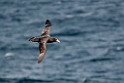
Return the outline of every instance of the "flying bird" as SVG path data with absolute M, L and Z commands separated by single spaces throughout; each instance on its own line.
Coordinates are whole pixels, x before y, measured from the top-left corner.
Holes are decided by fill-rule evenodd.
M 49 43 L 57 42 L 60 43 L 60 41 L 56 38 L 50 36 L 50 30 L 52 26 L 51 22 L 48 20 L 47 19 L 45 23 L 45 27 L 42 31 L 42 35 L 41 33 L 40 37 L 31 37 L 29 40 L 29 41 L 34 42 L 38 42 L 39 44 L 39 49 L 40 53 L 38 57 L 38 63 L 40 63 L 43 59 L 46 54 L 47 49 L 46 44 Z

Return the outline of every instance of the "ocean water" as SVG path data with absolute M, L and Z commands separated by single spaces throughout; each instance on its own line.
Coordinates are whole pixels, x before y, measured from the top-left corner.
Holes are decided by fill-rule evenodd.
M 124 0 L 0 0 L 0 83 L 124 83 Z M 42 29 L 44 28 L 46 19 L 49 19 L 52 23 L 51 36 L 58 38 L 61 42 L 60 44 L 58 43 L 47 44 L 47 52 L 45 57 L 40 64 L 37 63 L 37 59 L 39 54 L 38 43 L 34 43 L 27 41 L 31 36 L 38 37 L 41 33 Z

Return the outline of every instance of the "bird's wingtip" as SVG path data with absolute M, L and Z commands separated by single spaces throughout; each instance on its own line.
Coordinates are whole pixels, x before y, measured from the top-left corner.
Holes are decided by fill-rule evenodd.
M 41 61 L 38 57 L 38 65 Z
M 38 64 L 42 61 L 38 59 Z
M 51 24 L 50 20 L 48 18 L 45 23 L 46 24 Z
M 38 65 L 40 63 L 38 60 Z

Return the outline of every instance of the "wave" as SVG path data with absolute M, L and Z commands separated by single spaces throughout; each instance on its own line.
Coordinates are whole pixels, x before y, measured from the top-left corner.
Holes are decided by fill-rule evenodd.
M 97 31 L 90 30 L 88 31 L 83 30 L 85 31 L 83 31 L 79 29 L 67 29 L 69 30 L 64 30 L 60 32 L 52 34 L 50 35 L 55 36 L 63 36 L 61 37 L 68 36 L 73 36 L 74 37 L 79 36 L 83 37 L 87 35 L 96 33 Z
M 0 78 L 0 81 L 3 83 L 9 82 L 10 83 L 39 83 L 43 82 L 48 83 L 63 82 L 68 82 L 71 83 L 69 82 L 74 83 L 79 81 L 75 79 L 63 78 L 49 79 L 41 79 L 27 78 Z M 85 81 L 85 80 L 84 79 L 84 81 Z
M 23 50 L 30 49 L 34 50 L 38 48 L 38 44 L 36 47 L 35 44 L 32 46 L 28 44 L 21 44 L 15 43 L 17 44 L 5 44 L 0 47 L 0 50 L 4 51 L 7 50 L 11 51 L 14 50 Z M 7 53 L 7 55 L 8 55 L 8 54 Z M 9 53 L 9 55 L 10 55 L 10 54 Z
M 88 60 L 91 62 L 96 62 L 107 61 L 116 60 L 113 58 L 95 58 Z
M 25 83 L 38 82 L 46 82 L 49 83 L 54 81 L 52 80 L 47 80 L 35 79 L 27 78 L 23 78 L 21 79 L 20 79 L 16 82 L 19 83 Z
M 37 79 L 25 78 L 0 78 L 0 81 L 3 83 L 7 83 L 5 82 L 12 83 L 30 83 L 39 82 L 37 83 L 41 82 L 45 82 L 50 83 L 55 81 L 51 80 L 45 80 Z

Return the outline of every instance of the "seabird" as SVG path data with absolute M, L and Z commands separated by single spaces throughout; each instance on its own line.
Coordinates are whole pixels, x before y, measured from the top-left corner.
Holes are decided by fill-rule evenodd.
M 50 36 L 49 33 L 50 35 L 50 30 L 52 26 L 51 22 L 48 20 L 47 19 L 45 23 L 45 27 L 42 31 L 42 35 L 41 33 L 40 37 L 31 37 L 29 40 L 29 41 L 34 42 L 38 42 L 39 44 L 39 49 L 40 53 L 38 57 L 38 63 L 40 63 L 43 59 L 46 54 L 46 49 L 47 51 L 46 45 L 47 43 L 51 43 L 56 42 L 60 43 L 60 41 L 56 38 Z

